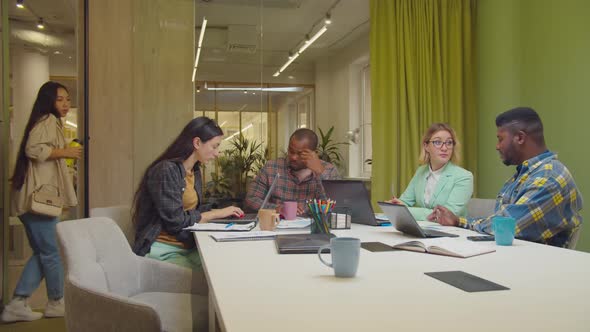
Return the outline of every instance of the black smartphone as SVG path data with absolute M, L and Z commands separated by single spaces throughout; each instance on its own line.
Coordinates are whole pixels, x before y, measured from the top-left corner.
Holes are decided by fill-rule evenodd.
M 386 244 L 379 242 L 364 242 L 360 244 L 362 248 L 368 250 L 372 252 L 395 251 L 398 250 Z
M 487 235 L 485 236 L 467 236 L 467 239 L 471 241 L 494 241 L 495 239 L 493 235 Z

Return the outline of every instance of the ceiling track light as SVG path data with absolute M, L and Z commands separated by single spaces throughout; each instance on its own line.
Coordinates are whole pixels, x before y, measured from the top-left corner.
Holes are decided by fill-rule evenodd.
M 325 24 L 328 25 L 332 23 L 331 17 L 330 13 L 326 13 L 326 15 L 324 21 Z
M 289 51 L 289 59 L 278 71 L 273 74 L 273 77 L 278 77 L 290 64 L 312 44 L 322 35 L 327 31 L 327 26 L 325 25 L 319 30 L 310 38 L 308 33 L 306 34 L 306 38 L 303 44 L 297 52 L 293 54 Z
M 39 29 L 43 29 L 45 28 L 45 24 L 44 23 L 43 18 L 39 18 L 38 22 L 37 23 L 37 28 Z
M 24 4 L 24 0 L 17 0 L 16 3 L 16 7 L 21 9 L 25 8 Z
M 197 51 L 192 75 L 192 82 L 195 82 L 196 74 L 197 69 L 200 57 L 204 35 L 207 24 L 207 20 L 204 16 L 203 18 L 197 47 Z

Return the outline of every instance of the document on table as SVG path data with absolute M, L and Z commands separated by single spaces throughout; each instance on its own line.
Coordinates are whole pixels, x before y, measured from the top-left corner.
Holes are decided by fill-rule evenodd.
M 195 223 L 194 225 L 184 228 L 184 230 L 193 231 L 223 231 L 221 232 L 230 231 L 248 231 L 252 230 L 255 226 L 255 221 L 247 224 L 235 224 L 205 223 Z
M 212 234 L 209 236 L 215 240 L 215 241 L 219 242 L 242 241 L 268 240 L 275 239 L 276 232 L 270 231 L 251 231 L 253 232 L 241 233 L 222 233 Z
M 297 217 L 297 219 L 293 220 L 281 220 L 279 224 L 277 225 L 277 229 L 291 229 L 304 228 L 308 227 L 311 223 L 311 219 L 307 218 Z

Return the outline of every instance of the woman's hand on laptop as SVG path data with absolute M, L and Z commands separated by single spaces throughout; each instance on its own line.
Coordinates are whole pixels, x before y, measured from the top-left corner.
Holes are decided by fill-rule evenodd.
M 201 213 L 201 219 L 200 223 L 207 222 L 210 220 L 217 219 L 225 218 L 230 216 L 234 216 L 238 218 L 243 216 L 244 212 L 239 207 L 233 206 L 229 206 L 222 209 L 213 209 L 209 211 Z
M 394 196 L 393 195 L 391 199 L 386 201 L 388 203 L 400 205 L 405 205 L 405 203 Z

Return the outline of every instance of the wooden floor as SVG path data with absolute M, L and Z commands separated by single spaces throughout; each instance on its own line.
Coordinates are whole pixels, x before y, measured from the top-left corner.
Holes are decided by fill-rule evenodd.
M 29 322 L 20 322 L 16 323 L 4 324 L 0 323 L 0 332 L 65 332 L 66 330 L 64 318 L 49 318 L 47 319 L 43 318 L 37 321 Z

